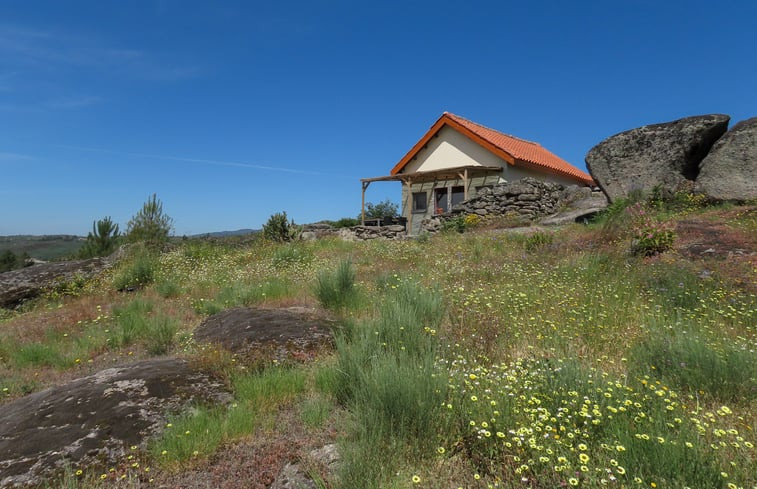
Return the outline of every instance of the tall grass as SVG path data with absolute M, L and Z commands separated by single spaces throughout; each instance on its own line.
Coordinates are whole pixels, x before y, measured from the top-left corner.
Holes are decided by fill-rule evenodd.
M 285 297 L 290 297 L 295 293 L 294 289 L 289 281 L 279 278 L 274 277 L 266 281 L 258 284 L 253 284 L 242 282 L 236 282 L 223 288 L 210 300 L 202 300 L 194 302 L 194 308 L 198 313 L 210 315 L 215 314 L 228 308 L 240 306 L 250 306 L 268 300 L 273 300 Z
M 132 253 L 131 257 L 120 266 L 113 279 L 113 285 L 115 289 L 121 291 L 144 286 L 153 282 L 156 276 L 159 265 L 159 257 L 158 253 L 145 247 L 138 246 Z
M 325 271 L 318 274 L 315 293 L 321 305 L 325 308 L 333 310 L 342 310 L 355 304 L 357 297 L 357 291 L 355 287 L 355 274 L 351 260 L 342 260 L 335 271 Z
M 436 439 L 438 417 L 445 394 L 445 376 L 439 374 L 436 362 L 437 342 L 434 334 L 442 319 L 443 309 L 439 295 L 413 284 L 403 283 L 391 290 L 379 305 L 376 320 L 347 326 L 336 338 L 338 378 L 334 384 L 336 398 L 350 410 L 352 417 L 350 435 L 344 443 L 345 461 L 341 475 L 342 487 L 382 487 L 396 465 L 399 453 L 414 460 L 428 454 Z
M 694 394 L 701 392 L 709 394 L 712 398 L 725 403 L 744 401 L 748 402 L 757 399 L 757 365 L 754 361 L 754 353 L 726 343 L 720 345 L 708 344 L 703 339 L 691 334 L 679 334 L 672 337 L 664 334 L 657 333 L 637 344 L 631 352 L 638 374 L 650 374 L 683 390 Z

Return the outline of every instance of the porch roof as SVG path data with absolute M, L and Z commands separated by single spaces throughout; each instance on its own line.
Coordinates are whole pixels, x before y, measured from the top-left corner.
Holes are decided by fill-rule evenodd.
M 467 165 L 465 166 L 452 167 L 435 170 L 422 171 L 411 173 L 400 173 L 392 175 L 360 179 L 365 187 L 372 182 L 385 181 L 401 181 L 404 183 L 410 182 L 415 183 L 448 179 L 466 178 L 479 174 L 493 173 L 502 171 L 504 167 L 496 166 Z

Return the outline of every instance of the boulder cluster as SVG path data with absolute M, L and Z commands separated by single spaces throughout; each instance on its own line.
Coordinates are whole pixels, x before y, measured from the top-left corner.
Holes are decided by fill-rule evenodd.
M 714 201 L 732 201 L 741 202 L 757 199 L 757 118 L 748 119 L 735 125 L 728 131 L 729 115 L 711 114 L 684 118 L 670 122 L 644 126 L 619 133 L 604 140 L 590 150 L 586 157 L 587 169 L 610 201 L 628 197 L 633 191 L 650 192 L 654 190 L 669 194 L 684 190 L 692 190 Z

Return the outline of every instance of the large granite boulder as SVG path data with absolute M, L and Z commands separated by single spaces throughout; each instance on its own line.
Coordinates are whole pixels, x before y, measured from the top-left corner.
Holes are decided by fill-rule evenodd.
M 184 359 L 162 358 L 109 369 L 22 398 L 0 407 L 0 487 L 35 486 L 63 469 L 65 463 L 76 467 L 85 467 L 93 463 L 116 464 L 134 446 L 144 447 L 149 437 L 163 430 L 168 412 L 176 411 L 194 402 L 226 402 L 231 399 L 222 383 L 190 367 Z
M 735 125 L 715 143 L 710 151 L 700 164 L 700 172 L 696 182 L 697 190 L 714 200 L 727 201 L 744 201 L 757 199 L 757 117 L 742 121 Z
M 30 299 L 59 284 L 71 281 L 79 277 L 87 279 L 112 266 L 115 260 L 111 257 L 36 264 L 31 266 L 16 270 L 0 273 L 0 307 L 13 307 L 25 300 Z
M 695 180 L 699 171 L 699 165 L 715 142 L 726 132 L 730 116 L 719 114 L 712 114 L 685 118 L 666 123 L 643 126 L 614 135 L 601 142 L 590 150 L 585 158 L 588 170 L 610 201 L 625 197 L 633 190 L 648 191 L 660 185 L 663 191 L 672 193 L 687 186 L 687 182 Z

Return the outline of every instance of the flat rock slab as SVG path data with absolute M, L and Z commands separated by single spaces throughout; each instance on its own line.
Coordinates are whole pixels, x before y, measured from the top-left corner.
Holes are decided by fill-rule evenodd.
M 595 207 L 593 208 L 589 208 L 574 210 L 564 211 L 546 218 L 540 221 L 540 224 L 548 226 L 557 226 L 574 223 L 582 223 L 589 220 L 598 213 L 605 209 L 605 207 Z
M 88 278 L 113 265 L 113 260 L 106 258 L 94 258 L 90 259 L 38 264 L 16 270 L 0 273 L 0 307 L 13 307 L 23 301 L 34 297 L 59 283 L 72 280 L 78 276 Z
M 194 401 L 226 401 L 230 398 L 220 382 L 192 369 L 185 360 L 173 358 L 161 358 L 103 370 L 92 375 L 30 395 L 0 407 L 0 487 L 36 485 L 58 472 L 66 463 L 75 467 L 98 463 L 113 463 L 122 458 L 132 445 L 143 446 L 149 437 L 161 431 L 166 422 L 165 415 L 169 412 L 179 410 Z
M 282 350 L 309 350 L 331 343 L 330 322 L 309 309 L 298 307 L 277 309 L 243 308 L 233 308 L 211 316 L 198 326 L 194 334 L 195 341 L 201 342 L 216 343 L 233 352 L 245 353 L 262 345 L 273 345 Z

